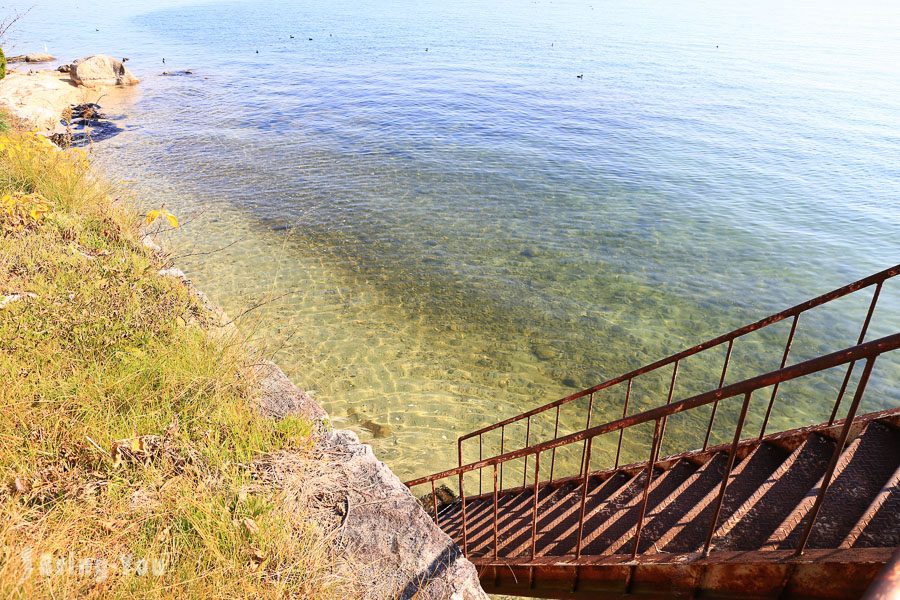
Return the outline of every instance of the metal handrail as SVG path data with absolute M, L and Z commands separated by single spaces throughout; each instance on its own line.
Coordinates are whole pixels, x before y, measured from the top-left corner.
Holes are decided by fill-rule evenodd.
M 483 434 L 501 428 L 500 455 L 504 455 L 505 437 L 505 426 L 527 419 L 526 447 L 530 441 L 531 417 L 555 408 L 556 418 L 554 429 L 554 439 L 558 436 L 560 407 L 581 398 L 590 397 L 585 429 L 589 428 L 595 393 L 627 381 L 627 387 L 622 417 L 627 416 L 628 405 L 633 381 L 636 377 L 669 365 L 674 364 L 668 395 L 668 403 L 672 401 L 680 360 L 725 343 L 728 345 L 719 383 L 720 389 L 724 383 L 735 340 L 740 337 L 792 317 L 793 321 L 781 361 L 781 368 L 785 367 L 801 313 L 873 285 L 876 286 L 856 344 L 861 344 L 864 340 L 884 282 L 900 274 L 900 263 L 889 268 L 777 313 L 667 357 L 573 394 L 460 436 L 457 441 L 458 466 L 462 465 L 462 443 L 477 436 L 479 440 L 479 460 L 483 459 Z M 833 423 L 855 365 L 851 364 L 845 376 L 829 422 Z M 777 384 L 772 393 L 763 425 L 765 429 L 778 389 Z M 712 418 L 703 447 L 707 447 L 712 427 Z M 551 461 L 551 474 L 554 468 Z
M 585 448 L 579 477 L 582 481 L 581 510 L 576 557 L 580 557 L 584 520 L 585 503 L 590 466 L 592 440 L 598 436 L 651 422 L 656 424 L 649 460 L 637 464 L 647 466 L 640 516 L 638 520 L 632 557 L 636 556 L 654 467 L 657 463 L 666 421 L 670 416 L 743 394 L 744 399 L 729 454 L 726 470 L 717 499 L 714 517 L 709 529 L 703 553 L 708 554 L 718 520 L 730 474 L 733 467 L 751 397 L 754 391 L 845 364 L 865 359 L 865 366 L 839 436 L 838 442 L 825 473 L 822 484 L 801 536 L 796 552 L 800 554 L 804 549 L 844 445 L 876 359 L 880 355 L 900 348 L 900 332 L 891 335 L 789 366 L 694 396 L 680 401 L 579 431 L 565 436 L 450 469 L 406 482 L 408 487 L 429 483 L 454 476 L 458 477 L 462 515 L 463 551 L 467 556 L 467 535 L 466 500 L 463 484 L 463 474 L 488 467 L 493 467 L 494 527 L 494 557 L 498 551 L 496 511 L 498 498 L 497 475 L 498 465 L 531 455 L 535 456 L 534 494 L 537 498 L 539 483 L 540 453 L 566 445 L 585 441 Z M 532 523 L 532 556 L 534 552 L 534 523 Z M 434 520 L 438 522 L 438 511 L 434 504 Z
M 558 438 L 477 461 L 405 482 L 405 486 L 411 487 L 494 465 L 499 462 L 508 462 L 522 457 L 619 430 L 722 400 L 750 391 L 851 362 L 856 361 L 900 348 L 900 332 L 885 337 L 812 359 L 710 391 L 664 406 L 599 425 Z

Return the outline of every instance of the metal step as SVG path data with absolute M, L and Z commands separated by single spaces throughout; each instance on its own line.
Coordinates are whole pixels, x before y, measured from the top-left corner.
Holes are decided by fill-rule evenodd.
M 612 520 L 609 526 L 586 546 L 585 552 L 590 555 L 597 555 L 632 552 L 634 544 L 634 538 L 643 502 L 643 493 L 640 493 L 620 514 L 618 519 Z M 647 495 L 647 508 L 648 514 L 671 496 L 674 491 L 678 489 L 698 470 L 698 466 L 686 460 L 679 460 L 670 468 L 651 482 L 651 486 Z M 647 514 L 645 514 L 644 525 L 648 522 Z
M 808 548 L 831 548 L 838 547 L 868 508 L 877 498 L 882 487 L 890 478 L 900 463 L 900 433 L 876 422 L 869 424 L 857 438 L 844 450 L 830 485 L 825 494 L 823 502 L 807 544 Z M 800 520 L 791 530 L 779 545 L 780 549 L 793 549 L 805 524 Z M 816 485 L 814 492 L 818 494 L 820 486 Z
M 733 470 L 726 492 L 719 518 L 720 523 L 741 512 L 747 502 L 768 485 L 776 483 L 779 472 L 786 472 L 799 454 L 799 448 L 790 454 L 778 447 L 764 442 L 746 459 Z M 720 489 L 718 485 L 709 491 L 702 501 L 685 516 L 684 523 L 674 536 L 664 536 L 659 545 L 666 552 L 695 552 L 702 549 L 714 514 L 714 504 Z
M 854 547 L 895 547 L 900 546 L 900 466 L 882 488 L 879 493 L 839 546 L 843 549 Z
M 692 474 L 688 479 L 665 500 L 657 506 L 648 515 L 648 522 L 641 535 L 639 553 L 655 553 L 677 536 L 680 531 L 693 520 L 689 513 L 696 511 L 698 515 L 714 496 L 709 495 L 713 490 L 718 488 L 724 473 L 728 455 L 718 452 Z
M 763 494 L 755 493 L 745 505 L 741 507 L 739 519 L 729 521 L 730 526 L 722 527 L 718 530 L 713 542 L 716 550 L 752 550 L 761 548 L 789 518 L 796 517 L 797 506 L 807 498 L 810 491 L 823 474 L 835 445 L 834 441 L 818 434 L 811 434 L 774 475 L 771 486 L 762 485 L 759 490 L 765 490 Z
M 583 534 L 585 540 L 592 531 L 603 523 L 606 515 L 613 513 L 621 506 L 628 503 L 638 491 L 644 480 L 644 472 L 633 475 L 621 472 L 613 476 L 602 494 L 589 494 L 585 502 L 585 512 Z M 543 553 L 547 555 L 562 555 L 575 552 L 577 546 L 578 524 L 580 513 L 580 495 L 578 495 L 563 519 L 545 522 L 543 533 L 548 542 L 544 547 Z

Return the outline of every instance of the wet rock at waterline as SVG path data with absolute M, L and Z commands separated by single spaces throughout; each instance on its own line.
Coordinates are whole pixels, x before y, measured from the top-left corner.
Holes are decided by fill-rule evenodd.
M 73 81 L 78 85 L 88 87 L 111 86 L 127 86 L 139 83 L 138 79 L 127 69 L 121 61 L 110 56 L 99 54 L 78 59 L 71 64 L 70 73 Z
M 177 71 L 165 71 L 161 73 L 161 76 L 188 76 L 194 74 L 192 70 L 179 70 Z
M 457 497 L 453 491 L 447 486 L 442 484 L 435 488 L 434 495 L 430 492 L 418 498 L 419 503 L 428 514 L 432 516 L 436 501 L 437 510 L 440 511 L 456 502 Z
M 56 60 L 56 57 L 46 53 L 30 53 L 28 54 L 10 57 L 6 60 L 10 63 L 22 62 L 33 63 L 50 62 Z
M 100 112 L 101 106 L 94 103 L 86 103 L 73 106 L 70 110 L 71 116 L 69 120 L 80 119 L 93 120 L 104 119 L 107 117 Z M 65 122 L 65 113 L 63 119 Z
M 87 103 L 71 106 L 61 115 L 60 124 L 66 129 L 50 134 L 49 139 L 55 144 L 63 148 L 86 146 L 94 142 L 104 141 L 120 133 L 124 130 L 100 112 L 101 106 L 94 103 Z

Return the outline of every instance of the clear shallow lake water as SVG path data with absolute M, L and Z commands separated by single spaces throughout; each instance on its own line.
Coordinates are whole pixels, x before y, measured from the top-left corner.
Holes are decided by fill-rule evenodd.
M 301 387 L 311 390 L 340 426 L 354 428 L 403 479 L 455 464 L 453 441 L 459 434 L 592 385 L 900 261 L 900 5 L 893 3 L 760 2 L 747 7 L 707 2 L 579 1 L 337 2 L 168 2 L 85 13 L 69 3 L 43 2 L 24 20 L 15 37 L 13 52 L 47 48 L 66 59 L 97 51 L 130 57 L 129 66 L 144 80 L 129 101 L 111 109 L 124 115 L 125 133 L 95 146 L 97 161 L 152 205 L 165 204 L 186 223 L 169 242 L 181 268 L 233 315 L 268 299 L 240 321 Z M 869 294 L 802 320 L 790 362 L 854 344 Z M 819 422 L 830 412 L 834 377 L 783 392 L 772 425 Z M 777 367 L 789 324 L 738 348 L 729 381 Z M 897 405 L 900 358 L 881 361 L 865 409 Z M 900 282 L 885 290 L 868 339 L 900 331 Z M 713 362 L 680 379 L 676 398 L 704 390 L 718 382 Z M 636 394 L 635 409 L 662 404 L 668 373 Z M 690 419 L 670 426 L 670 437 L 690 445 L 705 425 Z M 615 417 L 619 403 L 597 405 L 593 422 Z M 625 449 L 643 457 L 646 440 L 637 436 Z M 186 68 L 194 75 L 162 76 Z

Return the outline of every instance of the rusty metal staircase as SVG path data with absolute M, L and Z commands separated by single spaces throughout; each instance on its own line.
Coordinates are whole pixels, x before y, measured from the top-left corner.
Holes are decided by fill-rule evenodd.
M 865 341 L 884 284 L 900 273 L 899 265 L 627 374 L 460 437 L 458 467 L 406 483 L 410 488 L 430 491 L 425 502 L 438 525 L 455 540 L 465 555 L 479 568 L 482 585 L 487 592 L 550 598 L 855 598 L 863 595 L 900 546 L 900 387 L 896 368 L 875 370 L 877 359 L 889 364 L 900 344 L 900 332 Z M 801 314 L 861 290 L 872 291 L 855 346 L 787 365 Z M 777 370 L 725 384 L 733 351 L 744 336 L 786 320 L 791 324 Z M 816 393 L 825 393 L 823 382 L 833 381 L 834 394 L 827 403 L 828 420 L 818 425 L 801 424 L 777 433 L 766 433 L 777 406 L 792 401 L 787 386 L 816 378 Z M 690 358 L 717 349 L 725 352 L 717 387 L 674 402 L 679 367 Z M 662 370 L 669 384 L 658 407 L 628 414 L 637 378 Z M 592 414 L 617 388 L 623 397 L 621 418 L 591 427 Z M 888 396 L 885 410 L 859 415 L 867 387 Z M 667 425 L 688 416 L 695 424 L 680 431 L 694 431 L 695 440 L 666 438 Z M 560 412 L 581 403 L 585 426 L 568 433 Z M 634 439 L 646 453 L 644 459 L 624 464 L 623 439 Z M 438 503 L 441 481 L 457 486 L 458 498 Z M 539 440 L 537 420 L 552 417 L 552 433 Z M 728 428 L 728 441 L 714 443 L 717 420 Z M 498 452 L 485 457 L 486 437 L 499 437 Z M 523 443 L 516 448 L 509 433 L 516 427 L 524 428 Z M 574 456 L 574 473 L 563 474 L 564 456 Z M 477 439 L 477 460 L 464 464 L 465 451 L 474 452 Z M 873 373 L 887 373 L 888 380 L 873 384 Z

